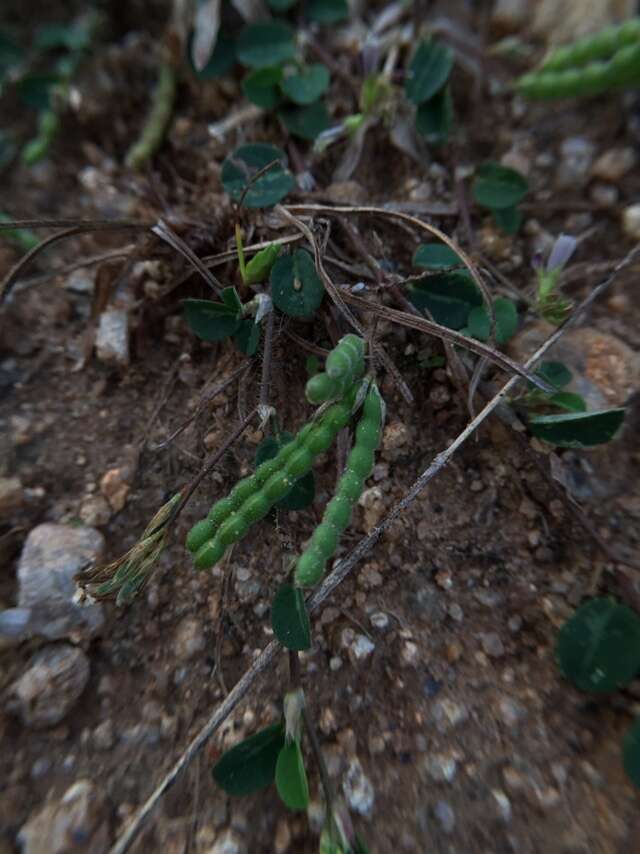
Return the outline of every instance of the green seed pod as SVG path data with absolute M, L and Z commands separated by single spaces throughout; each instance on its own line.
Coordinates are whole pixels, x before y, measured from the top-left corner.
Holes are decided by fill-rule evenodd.
M 346 376 L 354 380 L 364 372 L 364 340 L 358 336 L 349 334 L 342 338 L 328 356 L 326 362 L 326 371 L 330 378 L 336 379 Z
M 326 415 L 322 422 L 325 425 L 333 432 L 334 436 L 344 427 L 348 424 L 351 417 L 350 407 L 339 404 L 327 411 Z
M 274 474 L 279 471 L 281 466 L 277 458 L 271 458 L 262 463 L 256 470 L 254 475 L 257 486 L 260 487 Z
M 203 519 L 195 524 L 191 529 L 187 537 L 186 542 L 187 549 L 192 552 L 196 552 L 201 548 L 203 544 L 214 536 L 216 527 L 209 519 Z
M 267 515 L 272 506 L 265 494 L 261 491 L 249 498 L 241 508 L 242 515 L 249 525 L 259 521 Z
M 324 522 L 317 527 L 312 537 L 311 548 L 316 548 L 326 561 L 333 555 L 337 548 L 340 536 L 340 531 L 328 523 Z
M 301 555 L 297 562 L 294 575 L 294 579 L 297 586 L 302 587 L 308 587 L 313 586 L 319 582 L 323 575 L 326 561 L 322 554 L 315 548 L 310 548 Z
M 250 524 L 241 512 L 234 512 L 221 524 L 216 537 L 221 543 L 227 546 L 239 541 L 246 533 Z
M 250 476 L 239 481 L 229 494 L 228 498 L 231 503 L 234 511 L 240 509 L 247 499 L 259 489 L 259 485 L 254 476 Z
M 285 474 L 293 480 L 297 480 L 309 472 L 313 466 L 314 456 L 308 448 L 303 446 L 297 449 L 287 462 L 284 468 Z
M 327 450 L 332 444 L 336 436 L 329 427 L 320 424 L 313 433 L 308 436 L 305 441 L 305 445 L 313 455 L 314 457 Z
M 352 449 L 347 459 L 346 469 L 353 472 L 358 476 L 365 480 L 369 477 L 373 469 L 375 457 L 374 451 L 370 448 L 357 446 Z
M 207 516 L 208 520 L 213 523 L 216 528 L 223 522 L 233 510 L 233 504 L 229 498 L 223 498 L 214 504 Z
M 362 419 L 356 427 L 356 446 L 375 450 L 379 444 L 381 431 L 377 423 Z
M 217 536 L 203 544 L 194 557 L 194 565 L 196 569 L 201 570 L 212 568 L 223 556 L 226 550 L 226 546 L 220 541 Z
M 263 493 L 272 506 L 288 493 L 292 485 L 291 479 L 284 472 L 277 472 L 264 484 Z
M 339 481 L 337 492 L 353 505 L 357 501 L 363 490 L 364 484 L 364 479 L 360 477 L 353 471 L 346 471 L 342 476 Z
M 331 500 L 327 506 L 322 521 L 334 526 L 340 533 L 348 526 L 351 516 L 351 502 L 345 497 L 338 494 Z
M 308 401 L 312 404 L 316 405 L 335 398 L 340 394 L 340 386 L 336 379 L 331 378 L 325 373 L 318 373 L 309 379 L 306 385 L 305 392 Z

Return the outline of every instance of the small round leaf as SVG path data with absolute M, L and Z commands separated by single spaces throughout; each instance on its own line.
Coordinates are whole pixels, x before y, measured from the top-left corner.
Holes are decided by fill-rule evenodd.
M 249 208 L 260 208 L 277 204 L 295 186 L 295 180 L 286 167 L 286 156 L 280 148 L 264 143 L 254 143 L 239 147 L 223 161 L 221 178 L 224 189 L 234 201 L 239 202 L 253 175 L 273 162 L 278 161 L 275 165 L 253 182 L 244 196 L 244 205 Z
M 241 321 L 236 312 L 225 303 L 217 303 L 209 300 L 187 299 L 183 301 L 183 312 L 185 320 L 191 331 L 204 341 L 213 342 L 220 341 L 236 332 L 240 325 Z
M 445 86 L 431 98 L 419 106 L 416 112 L 416 128 L 419 134 L 425 137 L 426 141 L 436 147 L 447 143 L 453 122 L 453 102 L 449 88 Z
M 322 24 L 333 24 L 348 19 L 349 9 L 347 0 L 309 0 L 306 7 L 307 13 L 310 20 Z
M 297 741 L 292 741 L 291 743 L 282 747 L 277 760 L 275 776 L 275 780 L 278 793 L 281 799 L 290 810 L 306 810 L 309 803 L 309 788 L 301 750 Z
M 503 208 L 493 208 L 493 216 L 497 226 L 501 229 L 502 232 L 509 236 L 515 235 L 519 229 L 523 218 L 522 213 L 517 207 L 507 207 Z
M 286 107 L 278 111 L 279 117 L 289 133 L 307 141 L 313 141 L 325 130 L 329 127 L 331 120 L 324 102 L 317 101 L 307 106 L 296 106 Z
M 242 88 L 247 99 L 256 105 L 265 109 L 271 109 L 277 106 L 282 100 L 278 86 L 282 79 L 282 69 L 278 67 L 268 67 L 252 71 L 242 82 Z
M 299 105 L 307 105 L 313 103 L 325 93 L 329 86 L 330 78 L 328 69 L 323 64 L 313 64 L 298 70 L 294 73 L 285 77 L 281 84 L 282 91 L 290 100 Z
M 640 720 L 636 720 L 632 726 L 626 733 L 623 740 L 623 763 L 625 771 L 632 782 L 636 787 L 640 788 Z
M 493 304 L 496 323 L 496 331 L 495 338 L 497 344 L 504 344 L 516 333 L 518 324 L 518 318 L 516 306 L 512 301 L 498 296 Z M 485 305 L 473 308 L 470 312 L 467 321 L 468 334 L 481 341 L 489 340 L 490 330 L 490 318 Z
M 309 649 L 311 644 L 311 634 L 309 617 L 306 608 L 303 594 L 301 590 L 291 585 L 283 585 L 278 591 L 273 601 L 271 615 L 274 634 L 285 648 L 298 651 Z
M 430 269 L 445 269 L 454 266 L 459 266 L 462 262 L 460 258 L 450 247 L 443 243 L 420 244 L 414 255 L 413 260 L 414 266 Z
M 563 388 L 571 382 L 573 376 L 571 371 L 563 362 L 543 361 L 535 372 L 537 376 L 551 386 L 559 390 Z
M 251 68 L 261 68 L 277 65 L 295 56 L 294 32 L 288 25 L 281 21 L 272 20 L 267 22 L 250 24 L 243 29 L 238 39 L 237 46 L 237 55 L 240 62 Z
M 522 200 L 528 191 L 528 184 L 525 178 L 516 170 L 491 162 L 484 164 L 477 169 L 473 185 L 473 195 L 476 202 L 481 205 L 494 210 L 514 207 Z
M 284 727 L 279 723 L 258 732 L 226 752 L 212 769 L 213 780 L 229 795 L 237 796 L 248 795 L 271 784 L 275 776 L 278 757 L 284 744 Z
M 324 294 L 324 287 L 316 271 L 313 259 L 307 251 L 302 249 L 296 249 L 292 254 L 280 257 L 273 266 L 270 277 L 272 298 L 276 307 L 285 314 L 295 317 L 311 317 L 321 304 Z
M 633 610 L 610 599 L 599 598 L 592 600 L 579 608 L 573 616 L 563 625 L 556 640 L 555 653 L 561 672 L 577 689 L 591 693 L 610 693 L 628 684 L 640 671 L 640 617 Z

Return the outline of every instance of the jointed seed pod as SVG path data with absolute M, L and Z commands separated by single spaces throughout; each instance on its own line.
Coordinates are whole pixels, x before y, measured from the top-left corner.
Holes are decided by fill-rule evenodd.
M 553 50 L 541 65 L 540 71 L 556 71 L 583 66 L 594 60 L 604 60 L 610 57 L 622 48 L 638 43 L 640 39 L 640 18 L 636 18 L 618 26 L 614 25 L 606 27 L 599 32 Z
M 522 76 L 516 84 L 516 89 L 527 98 L 545 100 L 582 96 L 596 95 L 612 90 L 634 86 L 640 83 L 640 17 L 619 27 L 609 27 L 599 33 L 558 49 L 550 54 L 538 70 Z
M 223 556 L 226 550 L 226 546 L 216 537 L 204 543 L 196 553 L 194 557 L 194 565 L 196 569 L 201 570 L 207 569 L 213 567 Z
M 362 492 L 364 481 L 373 470 L 375 449 L 379 441 L 384 415 L 384 404 L 376 384 L 372 383 L 365 399 L 362 416 L 357 427 L 355 444 L 348 458 L 345 472 L 339 480 L 335 496 L 326 507 L 321 523 L 313 534 L 310 545 L 299 558 L 296 564 L 294 575 L 296 585 L 303 587 L 313 586 L 319 582 L 323 576 L 326 564 L 337 548 L 340 535 L 348 525 L 351 517 L 352 508 Z
M 308 401 L 314 405 L 318 405 L 322 403 L 333 399 L 339 396 L 341 387 L 338 381 L 332 378 L 327 374 L 323 372 L 314 375 L 308 381 L 305 388 L 305 393 Z
M 353 334 L 348 334 L 342 338 L 328 356 L 326 362 L 326 373 L 333 379 L 338 379 L 344 377 L 349 377 L 351 382 L 355 381 L 364 371 L 364 340 Z

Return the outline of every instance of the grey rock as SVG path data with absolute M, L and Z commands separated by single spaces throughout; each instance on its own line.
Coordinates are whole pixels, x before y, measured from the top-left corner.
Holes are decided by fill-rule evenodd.
M 444 732 L 448 729 L 453 728 L 465 722 L 469 716 L 469 712 L 466 707 L 447 698 L 444 698 L 435 702 L 432 711 L 432 715 L 439 730 Z
M 562 189 L 580 188 L 586 183 L 595 155 L 595 145 L 588 139 L 584 137 L 569 137 L 562 142 L 560 149 L 560 160 L 556 174 L 556 189 Z
M 106 751 L 111 750 L 115 743 L 115 737 L 113 723 L 111 719 L 106 719 L 99 724 L 93 731 L 93 744 L 97 750 Z
M 176 631 L 174 643 L 174 651 L 177 659 L 181 661 L 190 659 L 198 655 L 204 651 L 206 644 L 205 637 L 200 622 L 196 619 L 188 617 L 182 620 Z
M 364 634 L 357 634 L 354 639 L 348 650 L 350 658 L 354 663 L 363 661 L 371 655 L 375 648 L 375 644 Z
M 499 789 L 493 789 L 492 794 L 496 804 L 499 815 L 503 822 L 508 823 L 510 822 L 512 815 L 511 803 L 505 793 Z
M 84 498 L 79 509 L 79 516 L 85 525 L 92 526 L 102 526 L 107 525 L 111 518 L 112 512 L 111 507 L 105 497 L 101 495 L 91 495 Z
M 370 780 L 365 774 L 360 762 L 357 758 L 351 758 L 343 780 L 342 789 L 348 804 L 350 808 L 359 814 L 365 817 L 370 817 L 372 812 L 375 799 L 375 794 L 373 786 Z
M 85 851 L 94 854 L 103 854 L 108 850 L 109 830 L 105 797 L 100 788 L 88 780 L 79 780 L 66 791 L 61 800 L 47 804 L 39 811 L 29 818 L 18 834 L 18 841 L 22 848 L 23 854 L 73 854 L 73 852 Z
M 98 359 L 106 364 L 122 367 L 129 365 L 129 344 L 128 315 L 126 311 L 115 309 L 109 309 L 101 314 L 96 335 L 95 347 Z
M 591 171 L 593 176 L 614 184 L 616 183 L 635 167 L 637 158 L 633 148 L 629 147 L 616 148 L 609 149 L 601 154 L 594 163 Z
M 445 800 L 440 800 L 435 805 L 433 811 L 435 819 L 445 833 L 449 834 L 453 832 L 455 825 L 455 814 L 451 806 Z
M 457 770 L 457 762 L 455 758 L 448 754 L 436 754 L 425 757 L 422 768 L 430 778 L 436 782 L 445 782 L 450 783 L 454 780 Z
M 59 525 L 46 523 L 38 526 L 30 532 L 23 548 L 18 567 L 19 592 L 17 608 L 29 611 L 28 619 L 13 608 L 9 614 L 0 614 L 0 637 L 16 641 L 37 635 L 52 641 L 77 635 L 92 637 L 100 631 L 104 622 L 103 608 L 98 604 L 82 606 L 72 602 L 76 591 L 74 576 L 86 563 L 99 561 L 104 551 L 104 539 L 101 533 L 93 528 Z M 18 635 L 17 626 L 24 620 L 23 631 Z
M 487 633 L 482 636 L 482 647 L 484 652 L 488 655 L 495 658 L 503 656 L 505 651 L 503 643 L 499 635 L 494 632 Z
M 516 726 L 527 717 L 527 710 L 519 703 L 507 697 L 500 698 L 498 706 L 500 715 L 505 724 L 511 728 Z
M 55 644 L 47 647 L 34 655 L 26 672 L 11 686 L 9 708 L 18 713 L 26 726 L 36 729 L 53 726 L 61 721 L 74 706 L 87 684 L 90 667 L 86 655 L 79 649 L 68 644 Z
M 623 229 L 626 235 L 633 240 L 640 240 L 640 203 L 627 207 L 623 212 L 622 221 Z
M 0 512 L 4 515 L 9 514 L 18 509 L 22 504 L 24 500 L 24 490 L 19 479 L 15 477 L 0 477 Z
M 213 846 L 206 851 L 205 854 L 245 854 L 247 849 L 243 840 L 232 829 L 228 829 L 217 839 Z
M 369 619 L 372 626 L 379 630 L 384 630 L 388 628 L 389 624 L 389 616 L 384 612 L 380 611 L 376 611 L 370 615 Z

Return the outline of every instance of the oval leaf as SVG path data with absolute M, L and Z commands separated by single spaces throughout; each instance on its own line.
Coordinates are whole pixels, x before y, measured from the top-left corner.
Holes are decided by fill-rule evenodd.
M 277 243 L 273 243 L 258 252 L 247 264 L 245 269 L 244 282 L 249 285 L 257 284 L 266 280 L 280 252 L 281 244 Z
M 299 588 L 284 584 L 278 591 L 272 605 L 272 626 L 275 636 L 285 648 L 298 651 L 309 649 L 311 645 L 311 635 L 310 622 L 302 592 Z
M 292 741 L 291 743 L 282 747 L 278 756 L 275 775 L 275 780 L 278 793 L 281 799 L 290 810 L 306 810 L 309 803 L 309 788 L 301 750 L 297 741 Z
M 328 69 L 323 64 L 314 64 L 300 69 L 295 73 L 285 77 L 281 84 L 282 91 L 290 100 L 299 105 L 307 105 L 313 103 L 325 93 L 329 86 L 330 78 Z
M 322 24 L 333 24 L 347 19 L 349 12 L 348 4 L 347 0 L 310 0 L 306 5 L 307 15 L 311 21 Z
M 277 114 L 289 133 L 307 141 L 313 141 L 325 130 L 329 127 L 331 120 L 324 103 L 319 101 L 304 107 L 294 106 L 281 109 Z
M 414 255 L 413 260 L 413 265 L 427 269 L 444 269 L 461 264 L 462 262 L 460 258 L 450 247 L 443 243 L 420 244 Z
M 595 412 L 532 416 L 528 419 L 529 429 L 534 436 L 556 446 L 574 448 L 592 447 L 609 442 L 614 436 L 622 424 L 624 418 L 625 410 L 621 408 Z
M 444 86 L 453 68 L 454 58 L 453 51 L 447 46 L 435 41 L 431 40 L 421 42 L 410 64 L 408 71 L 408 78 L 405 85 L 406 97 L 415 104 L 420 105 L 432 98 Z
M 279 510 L 290 511 L 301 510 L 311 505 L 315 496 L 315 474 L 311 471 L 296 482 L 288 493 L 274 505 Z M 275 456 L 282 447 L 293 439 L 293 435 L 285 430 L 276 437 L 270 436 L 264 439 L 257 448 L 255 460 L 256 467 L 266 460 Z
M 252 183 L 244 197 L 244 205 L 249 208 L 267 207 L 278 203 L 295 185 L 294 178 L 286 168 L 286 156 L 280 148 L 262 143 L 256 143 L 241 146 L 225 159 L 222 166 L 221 175 L 223 187 L 235 202 L 239 202 L 252 176 L 275 160 L 279 162 Z
M 629 683 L 640 670 L 640 618 L 633 610 L 610 599 L 595 599 L 580 607 L 561 629 L 556 640 L 555 653 L 561 672 L 579 690 L 591 693 L 609 693 Z
M 238 329 L 234 336 L 234 340 L 239 350 L 247 356 L 253 356 L 257 351 L 260 339 L 261 327 L 259 323 L 255 323 L 252 317 L 241 321 Z
M 495 341 L 499 344 L 504 344 L 516 333 L 518 324 L 517 306 L 510 300 L 500 297 L 495 299 L 493 306 L 495 315 L 496 325 Z M 490 331 L 490 320 L 487 308 L 483 305 L 474 308 L 470 311 L 467 322 L 468 335 L 484 342 L 489 339 Z
M 623 740 L 623 763 L 625 771 L 635 786 L 640 788 L 640 720 L 636 720 L 632 727 L 626 733 Z
M 536 376 L 545 381 L 551 386 L 559 390 L 563 388 L 571 382 L 573 376 L 571 370 L 563 363 L 550 361 L 546 361 L 541 363 L 539 367 L 535 372 Z
M 213 780 L 228 794 L 234 796 L 248 795 L 271 784 L 274 780 L 279 753 L 284 745 L 284 727 L 279 723 L 259 732 L 227 751 L 212 769 Z
M 474 306 L 482 305 L 482 297 L 470 276 L 465 272 L 453 272 L 436 275 L 411 287 L 409 291 L 409 299 L 421 311 L 427 309 L 435 321 L 450 328 L 458 330 L 466 325 L 469 313 Z
M 447 143 L 453 122 L 453 102 L 448 85 L 427 101 L 419 106 L 416 112 L 416 130 L 431 144 L 437 146 Z
M 321 304 L 324 294 L 324 287 L 316 271 L 313 259 L 307 251 L 302 249 L 296 249 L 292 254 L 280 257 L 273 266 L 270 277 L 272 300 L 278 309 L 289 316 L 298 317 L 311 317 Z
M 473 185 L 473 196 L 477 203 L 491 209 L 499 209 L 512 208 L 522 200 L 528 191 L 528 184 L 525 178 L 515 170 L 493 162 L 489 162 L 484 164 L 477 169 Z
M 236 332 L 240 326 L 241 320 L 236 310 L 223 303 L 216 303 L 209 300 L 187 299 L 183 301 L 183 313 L 185 320 L 191 331 L 203 340 L 210 342 L 220 341 Z
M 496 224 L 505 234 L 510 236 L 515 235 L 518 231 L 522 222 L 522 213 L 517 207 L 508 207 L 493 210 L 493 214 Z
M 277 65 L 295 56 L 294 32 L 288 25 L 281 21 L 272 21 L 250 24 L 244 28 L 238 39 L 237 48 L 238 59 L 245 65 L 251 68 L 263 68 Z
M 562 391 L 547 397 L 549 403 L 559 408 L 572 412 L 582 413 L 587 411 L 586 402 L 582 396 L 576 393 Z
M 265 109 L 271 109 L 277 106 L 282 101 L 278 86 L 282 79 L 282 69 L 278 67 L 268 67 L 252 71 L 242 82 L 242 90 L 249 101 Z

